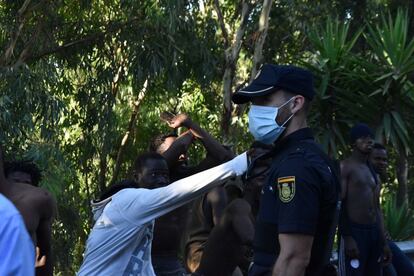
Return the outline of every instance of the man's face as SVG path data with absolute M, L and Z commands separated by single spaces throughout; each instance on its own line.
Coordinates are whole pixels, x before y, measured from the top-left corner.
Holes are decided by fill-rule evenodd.
M 18 171 L 16 171 L 10 173 L 7 178 L 10 182 L 19 183 L 23 183 L 27 184 L 32 185 L 32 182 L 31 175 L 27 173 Z
M 384 174 L 386 171 L 388 163 L 388 158 L 387 151 L 383 149 L 373 149 L 370 155 L 370 160 L 373 165 L 376 172 L 380 174 Z
M 355 143 L 355 148 L 359 151 L 364 154 L 367 154 L 371 153 L 374 142 L 373 138 L 372 138 L 368 136 L 366 137 L 362 137 L 357 139 Z
M 280 90 L 273 93 L 263 96 L 262 97 L 252 98 L 252 104 L 255 105 L 266 106 L 277 107 L 281 107 L 278 112 L 277 116 L 276 121 L 278 125 L 282 125 L 292 114 L 289 107 L 289 104 L 287 104 L 282 107 L 281 106 L 286 103 L 289 99 L 288 95 L 281 90 Z
M 143 167 L 139 173 L 138 171 L 135 175 L 136 180 L 139 186 L 143 188 L 152 189 L 163 187 L 169 184 L 170 179 L 169 178 L 169 170 L 167 164 L 165 160 L 155 159 L 149 159 L 145 161 L 145 162 Z

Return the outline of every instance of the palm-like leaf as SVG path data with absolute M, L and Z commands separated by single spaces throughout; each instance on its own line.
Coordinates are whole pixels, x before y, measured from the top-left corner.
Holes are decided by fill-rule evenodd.
M 317 51 L 303 64 L 314 72 L 318 82 L 316 108 L 320 111 L 310 120 L 316 123 L 315 126 L 317 135 L 320 139 L 324 149 L 333 155 L 336 155 L 339 146 L 345 146 L 344 131 L 344 126 L 346 122 L 346 111 L 349 107 L 350 102 L 344 101 L 344 97 L 350 92 L 343 88 L 347 78 L 346 72 L 352 70 L 353 56 L 351 51 L 360 36 L 362 29 L 360 29 L 352 35 L 349 34 L 349 23 L 340 22 L 329 18 L 323 26 L 315 26 L 309 31 L 308 38 L 312 47 Z M 355 99 L 353 95 L 351 102 Z
M 372 90 L 369 96 L 378 98 L 381 97 L 383 103 L 386 103 L 387 109 L 382 111 L 383 115 L 377 135 L 387 141 L 389 141 L 400 151 L 410 152 L 410 140 L 408 135 L 409 131 L 408 126 L 411 124 L 406 124 L 402 118 L 407 114 L 408 107 L 413 104 L 413 99 L 407 96 L 412 89 L 413 85 L 409 80 L 408 75 L 414 72 L 414 38 L 408 39 L 408 25 L 409 20 L 407 12 L 399 10 L 395 18 L 382 16 L 382 22 L 374 26 L 368 24 L 368 31 L 365 35 L 366 40 L 372 51 L 372 55 L 368 58 L 369 62 L 377 65 L 375 68 L 371 67 L 366 69 L 373 78 Z
M 404 240 L 410 238 L 414 235 L 414 224 L 412 211 L 408 208 L 407 204 L 403 204 L 401 207 L 397 207 L 395 197 L 391 196 L 385 200 L 385 204 L 383 204 L 384 208 L 384 215 L 385 219 L 384 223 L 386 228 L 394 240 Z

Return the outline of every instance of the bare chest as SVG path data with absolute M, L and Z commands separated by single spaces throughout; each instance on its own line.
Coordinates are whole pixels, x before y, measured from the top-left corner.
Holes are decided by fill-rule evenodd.
M 357 192 L 368 192 L 375 191 L 377 184 L 374 174 L 371 171 L 367 166 L 356 166 L 352 171 L 350 174 L 349 182 L 349 186 L 350 190 Z

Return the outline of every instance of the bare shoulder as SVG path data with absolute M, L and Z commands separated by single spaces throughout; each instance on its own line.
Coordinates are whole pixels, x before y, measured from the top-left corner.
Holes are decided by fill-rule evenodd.
M 342 174 L 348 174 L 351 169 L 352 171 L 352 168 L 354 164 L 354 162 L 353 162 L 349 159 L 345 159 L 340 162 L 341 175 Z
M 55 210 L 56 208 L 56 202 L 52 194 L 47 190 L 43 188 L 39 187 L 34 187 L 37 188 L 36 195 L 35 193 L 38 203 L 44 208 L 50 208 L 50 210 Z
M 25 195 L 25 201 L 30 202 L 30 205 L 34 207 L 35 206 L 40 209 L 42 209 L 45 216 L 51 216 L 55 213 L 56 207 L 56 202 L 54 198 L 51 193 L 47 190 L 43 188 L 30 185 L 23 183 L 15 183 L 16 187 Z

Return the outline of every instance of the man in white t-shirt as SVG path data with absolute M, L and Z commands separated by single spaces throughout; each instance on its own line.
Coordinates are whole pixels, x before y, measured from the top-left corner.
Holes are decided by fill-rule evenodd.
M 191 201 L 210 189 L 221 184 L 225 180 L 230 177 L 243 174 L 247 168 L 247 154 L 243 153 L 232 160 L 221 165 L 169 184 L 169 171 L 165 159 L 157 153 L 146 153 L 139 156 L 135 163 L 135 178 L 139 188 L 126 188 L 107 198 L 93 204 L 95 224 L 88 238 L 83 263 L 77 275 L 98 275 L 143 275 L 148 276 L 155 275 L 153 269 L 151 261 L 151 244 L 153 236 L 153 228 L 155 219 Z

